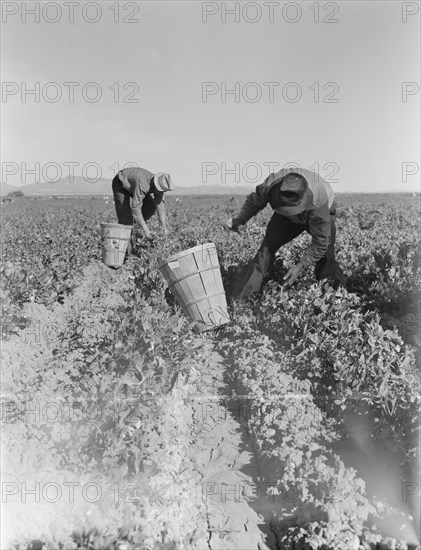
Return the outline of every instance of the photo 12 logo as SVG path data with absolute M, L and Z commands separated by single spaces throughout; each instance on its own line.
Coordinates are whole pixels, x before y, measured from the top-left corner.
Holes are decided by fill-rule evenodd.
M 10 22 L 31 23 L 71 23 L 84 22 L 89 24 L 93 24 L 107 20 L 115 23 L 138 24 L 141 20 L 139 16 L 140 8 L 141 3 L 136 1 L 95 2 L 88 2 L 70 1 L 60 2 L 6 1 L 1 3 L 1 11 L 2 23 L 6 24 Z
M 290 82 L 282 83 L 278 81 L 258 82 L 236 82 L 228 83 L 224 81 L 218 82 L 207 81 L 202 83 L 202 103 L 212 102 L 231 103 L 256 103 L 260 102 L 273 103 L 282 103 L 294 104 L 304 100 L 311 101 L 315 103 L 334 104 L 339 103 L 339 83 L 332 81 L 322 83 L 318 82 L 314 82 L 309 85 L 297 82 Z
M 265 501 L 281 506 L 302 503 L 304 492 L 309 497 L 319 500 L 321 499 L 328 500 L 332 503 L 336 503 L 341 501 L 340 490 L 340 482 L 331 481 L 327 483 L 319 483 L 310 480 L 304 489 L 300 484 L 296 485 L 281 483 L 280 480 L 274 481 L 261 479 L 256 483 L 244 481 L 238 482 L 232 482 L 232 470 L 227 469 L 226 471 L 218 471 L 210 475 L 205 482 L 202 483 L 201 490 L 202 501 L 206 503 L 210 501 L 224 504 L 228 502 L 245 502 L 249 504 Z
M 419 21 L 415 18 L 413 16 L 418 14 L 420 9 L 420 3 L 415 1 L 405 1 L 401 3 L 401 19 L 402 23 L 414 22 L 414 23 L 419 25 Z
M 401 493 L 403 503 L 407 503 L 411 498 L 415 497 L 419 498 L 419 484 L 413 481 L 403 481 L 402 484 L 402 495 Z
M 48 82 L 44 83 L 38 82 L 25 82 L 3 81 L 2 86 L 1 97 L 2 103 L 7 103 L 13 101 L 18 101 L 22 103 L 53 103 L 64 102 L 72 104 L 76 101 L 82 101 L 90 104 L 102 101 L 112 101 L 115 103 L 139 103 L 139 98 L 140 84 L 136 82 L 127 82 L 123 83 L 115 82 L 111 84 L 103 84 L 93 81 L 84 83 L 75 81 L 57 82 Z
M 121 423 L 123 419 L 128 429 L 139 428 L 142 424 L 142 420 L 133 408 L 132 404 L 120 399 L 105 401 L 101 403 L 91 400 L 75 400 L 69 396 L 64 395 L 51 400 L 41 399 L 32 399 L 22 400 L 10 394 L 0 400 L 1 421 L 4 425 L 20 423 L 27 425 L 38 425 L 42 426 L 56 424 L 63 426 L 67 424 L 81 424 L 100 426 L 106 422 Z M 148 380 L 145 385 L 148 386 Z
M 277 23 L 281 22 L 289 24 L 295 24 L 301 22 L 326 23 L 326 24 L 339 23 L 339 14 L 340 8 L 338 3 L 333 1 L 323 2 L 295 2 L 275 1 L 253 2 L 202 2 L 202 23 L 212 22 L 223 23 L 237 23 L 256 24 L 260 22 L 268 23 Z
M 407 162 L 402 162 L 401 169 L 402 179 L 402 183 L 406 183 L 408 182 L 408 178 L 413 176 L 419 173 L 420 169 L 420 165 L 416 162 L 406 161 Z
M 10 183 L 15 184 L 18 182 L 22 184 L 43 183 L 56 183 L 64 178 L 70 183 L 74 183 L 77 178 L 81 178 L 88 183 L 94 183 L 99 182 L 102 178 L 111 179 L 122 169 L 136 166 L 136 162 L 129 162 L 122 165 L 118 162 L 114 162 L 105 169 L 100 163 L 93 161 L 83 163 L 76 161 L 67 161 L 61 162 L 51 161 L 43 163 L 39 162 L 30 163 L 26 162 L 4 161 L 1 165 L 1 170 L 2 182 L 6 184 Z
M 102 501 L 109 503 L 135 503 L 140 501 L 141 488 L 136 484 L 131 482 L 104 484 L 93 481 L 89 481 L 82 483 L 79 481 L 56 481 L 42 482 L 36 481 L 26 482 L 4 481 L 2 484 L 2 503 L 5 504 L 18 501 L 25 503 L 37 504 L 44 503 L 56 504 L 60 502 L 64 502 L 72 504 L 76 502 L 95 503 Z
M 295 162 L 288 162 L 283 165 L 276 161 L 253 162 L 241 163 L 238 161 L 204 161 L 202 164 L 202 184 L 223 184 L 232 183 L 255 184 L 262 183 L 271 173 L 275 173 L 283 169 L 290 169 L 299 172 L 304 168 Z M 313 171 L 316 175 L 316 179 L 319 178 L 331 184 L 338 183 L 339 164 L 333 161 L 321 162 L 315 160 L 307 169 Z
M 408 103 L 408 98 L 412 96 L 418 96 L 420 90 L 419 85 L 419 83 L 415 82 L 402 82 L 402 102 L 404 103 Z

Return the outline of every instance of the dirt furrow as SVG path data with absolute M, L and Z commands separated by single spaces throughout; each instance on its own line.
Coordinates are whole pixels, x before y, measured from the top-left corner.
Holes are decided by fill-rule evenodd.
M 225 366 L 220 355 L 212 351 L 208 358 L 206 370 L 200 373 L 200 385 L 196 386 L 194 399 L 195 419 L 199 436 L 193 451 L 197 466 L 203 477 L 198 497 L 206 504 L 209 529 L 209 538 L 208 542 L 210 550 L 268 550 L 276 547 L 276 541 L 264 524 L 263 517 L 252 508 L 250 501 L 256 500 L 257 470 L 252 450 L 239 420 L 226 403 L 227 388 L 224 379 Z

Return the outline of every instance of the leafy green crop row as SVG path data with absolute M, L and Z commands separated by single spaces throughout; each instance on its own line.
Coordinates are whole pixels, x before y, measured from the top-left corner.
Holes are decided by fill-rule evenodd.
M 395 443 L 403 452 L 402 460 L 412 460 L 416 449 L 420 395 L 413 353 L 405 347 L 396 332 L 383 331 L 374 314 L 362 314 L 358 307 L 359 299 L 344 291 L 316 285 L 298 294 L 270 285 L 261 298 L 237 309 L 234 327 L 227 329 L 219 345 L 230 366 L 232 377 L 240 395 L 246 396 L 251 411 L 248 426 L 252 433 L 267 477 L 274 486 L 276 494 L 293 495 L 294 506 L 289 515 L 282 511 L 278 518 L 283 548 L 335 548 L 343 550 L 355 547 L 363 533 L 366 541 L 374 540 L 368 529 L 369 517 L 378 513 L 379 507 L 365 496 L 365 484 L 351 467 L 346 468 L 335 448 L 347 434 L 344 420 L 352 412 L 367 416 L 367 421 L 378 427 L 390 424 Z M 373 431 L 373 437 L 379 436 L 378 429 Z
M 225 218 L 239 210 L 240 198 L 187 199 L 169 204 L 170 237 L 164 240 L 155 219 L 150 224 L 156 235 L 151 243 L 141 242 L 126 266 L 117 273 L 98 264 L 101 252 L 99 222 L 114 221 L 115 213 L 100 200 L 18 201 L 4 208 L 2 249 L 3 349 L 5 370 L 7 447 L 5 459 L 11 494 L 24 483 L 96 483 L 108 497 L 93 505 L 85 499 L 34 509 L 17 500 L 15 513 L 20 529 L 16 544 L 23 549 L 30 538 L 42 538 L 54 549 L 60 540 L 66 547 L 103 548 L 125 540 L 146 548 L 205 547 L 206 518 L 195 493 L 201 477 L 186 451 L 196 435 L 191 401 L 175 384 L 178 373 L 192 372 L 197 364 L 196 352 L 207 339 L 224 353 L 238 389 L 252 405 L 248 425 L 267 476 L 282 495 L 292 491 L 294 505 L 281 509 L 275 519 L 284 547 L 352 549 L 359 540 L 375 544 L 369 521 L 374 513 L 387 514 L 366 495 L 361 475 L 341 459 L 341 449 L 347 446 L 347 419 L 355 414 L 364 416 L 371 431 L 370 437 L 381 441 L 386 431 L 398 462 L 415 464 L 419 402 L 419 352 L 414 329 L 407 331 L 409 315 L 413 326 L 419 328 L 420 252 L 417 222 L 419 208 L 410 196 L 396 199 L 341 197 L 339 201 L 337 257 L 348 279 L 347 290 L 334 291 L 326 284 L 315 284 L 310 268 L 289 292 L 277 285 L 309 241 L 305 234 L 281 250 L 265 280 L 264 290 L 243 308 L 229 300 L 233 323 L 213 334 L 195 337 L 160 279 L 156 264 L 168 255 L 205 242 L 215 242 L 228 299 L 238 267 L 250 259 L 262 239 L 270 211 L 263 211 L 236 236 L 220 228 Z M 50 421 L 58 403 L 65 404 L 72 417 Z M 42 410 L 38 419 L 20 407 L 40 402 Z M 136 493 L 135 503 L 115 496 L 115 484 L 124 488 L 122 497 Z
M 146 549 L 201 545 L 206 539 L 206 520 L 197 495 L 201 477 L 186 451 L 195 436 L 192 404 L 186 403 L 186 389 L 176 385 L 177 374 L 189 371 L 195 363 L 195 346 L 185 340 L 187 321 L 172 313 L 163 298 L 163 293 L 151 292 L 146 295 L 135 285 L 133 272 L 129 268 L 114 273 L 101 264 L 91 264 L 75 282 L 73 294 L 49 310 L 38 304 L 26 306 L 21 314 L 30 321 L 19 335 L 12 335 L 3 345 L 4 372 L 3 423 L 5 437 L 3 478 L 9 485 L 7 515 L 14 518 L 10 547 L 23 548 L 33 539 L 42 539 L 47 549 L 66 548 L 113 548 L 118 539 Z M 23 494 L 38 487 L 39 495 L 22 498 Z

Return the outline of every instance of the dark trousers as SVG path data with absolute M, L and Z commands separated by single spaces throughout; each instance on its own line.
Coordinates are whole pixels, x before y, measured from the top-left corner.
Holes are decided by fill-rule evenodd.
M 260 249 L 261 250 L 266 247 L 271 255 L 273 256 L 280 247 L 286 244 L 298 236 L 305 231 L 310 232 L 308 225 L 294 223 L 288 218 L 276 213 L 274 213 L 268 224 L 265 236 Z M 331 225 L 331 239 L 326 253 L 324 257 L 320 259 L 318 263 L 325 263 L 326 261 L 335 261 L 334 251 L 336 236 L 336 217 L 335 213 L 331 213 L 330 217 Z
M 297 224 L 280 214 L 274 213 L 268 224 L 264 239 L 256 255 L 250 264 L 249 269 L 243 280 L 239 276 L 234 295 L 247 294 L 248 290 L 244 291 L 244 281 L 250 273 L 259 274 L 254 285 L 250 283 L 250 289 L 254 291 L 260 288 L 261 282 L 271 263 L 277 250 L 298 236 L 305 231 L 310 232 L 309 225 Z M 330 214 L 331 228 L 331 239 L 326 253 L 321 259 L 316 262 L 314 270 L 317 280 L 326 279 L 330 279 L 336 289 L 340 285 L 345 286 L 345 277 L 339 265 L 336 261 L 334 252 L 336 237 L 336 209 L 333 207 Z
M 112 187 L 118 223 L 128 225 L 133 225 L 133 219 L 131 205 L 132 201 L 132 197 L 130 193 L 124 189 L 118 176 L 115 176 L 112 182 Z M 143 201 L 142 208 L 142 214 L 145 220 L 146 221 L 151 218 L 156 211 L 156 205 L 152 195 L 146 195 Z

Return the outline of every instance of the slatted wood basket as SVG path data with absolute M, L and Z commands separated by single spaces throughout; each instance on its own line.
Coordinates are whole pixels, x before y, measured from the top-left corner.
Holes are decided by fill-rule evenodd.
M 187 318 L 196 322 L 194 329 L 197 333 L 212 330 L 229 322 L 230 318 L 228 313 L 225 292 L 222 281 L 216 247 L 214 243 L 207 243 L 189 249 L 174 255 L 160 264 L 158 268 Z

